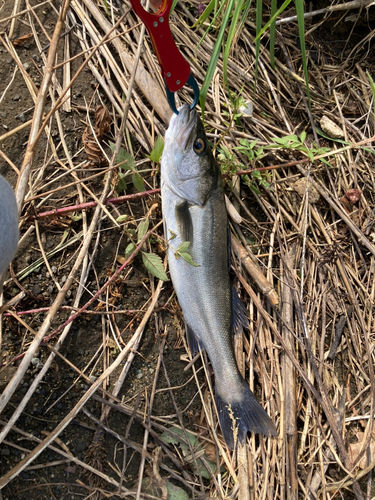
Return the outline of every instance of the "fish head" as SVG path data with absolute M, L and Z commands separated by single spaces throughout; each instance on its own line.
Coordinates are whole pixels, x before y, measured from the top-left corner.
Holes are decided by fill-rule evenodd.
M 218 186 L 220 177 L 220 170 L 212 154 L 202 123 L 198 114 L 195 110 L 190 110 L 189 104 L 184 104 L 179 110 L 179 114 L 172 117 L 169 127 L 166 133 L 163 153 L 161 162 L 162 184 L 164 183 L 176 194 L 190 203 L 203 207 L 211 192 Z

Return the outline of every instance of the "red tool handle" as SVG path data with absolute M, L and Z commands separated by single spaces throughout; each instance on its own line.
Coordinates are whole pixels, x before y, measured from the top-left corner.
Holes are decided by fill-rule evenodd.
M 190 67 L 178 49 L 172 36 L 169 25 L 169 15 L 172 3 L 172 0 L 165 0 L 157 13 L 146 12 L 138 0 L 130 0 L 134 10 L 144 23 L 150 36 L 154 50 L 157 56 L 165 82 L 171 92 L 176 92 L 186 84 L 190 74 Z

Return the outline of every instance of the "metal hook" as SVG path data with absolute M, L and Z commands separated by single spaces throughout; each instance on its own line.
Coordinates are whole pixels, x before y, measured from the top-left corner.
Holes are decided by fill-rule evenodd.
M 199 88 L 197 82 L 191 72 L 186 83 L 188 83 L 192 88 L 194 92 L 194 99 L 191 105 L 190 106 L 190 110 L 192 111 L 198 103 L 200 94 Z M 166 91 L 168 103 L 169 103 L 170 107 L 173 112 L 174 113 L 178 115 L 179 113 L 176 107 L 175 100 L 175 95 L 174 97 L 175 92 L 170 91 L 166 82 L 165 83 Z

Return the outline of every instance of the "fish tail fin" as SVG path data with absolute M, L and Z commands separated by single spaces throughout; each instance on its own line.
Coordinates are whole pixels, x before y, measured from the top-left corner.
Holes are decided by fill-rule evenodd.
M 241 396 L 231 401 L 224 399 L 216 386 L 216 400 L 221 428 L 225 441 L 229 448 L 234 449 L 235 436 L 242 444 L 245 440 L 248 432 L 252 432 L 268 436 L 277 436 L 278 434 L 275 426 L 273 422 L 259 403 L 243 378 L 241 377 L 242 386 L 240 392 Z

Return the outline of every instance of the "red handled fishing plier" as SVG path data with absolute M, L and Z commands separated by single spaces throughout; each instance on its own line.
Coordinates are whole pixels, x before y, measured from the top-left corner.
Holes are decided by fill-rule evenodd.
M 133 8 L 136 13 L 144 23 L 151 39 L 153 47 L 159 62 L 166 87 L 167 98 L 171 109 L 175 114 L 178 114 L 175 102 L 174 93 L 180 89 L 187 83 L 191 86 L 194 92 L 194 100 L 190 107 L 191 111 L 195 107 L 199 99 L 199 90 L 198 85 L 191 72 L 189 65 L 178 49 L 171 34 L 169 23 L 169 16 L 173 0 L 164 0 L 157 12 L 147 12 L 142 6 L 139 0 L 130 0 Z

